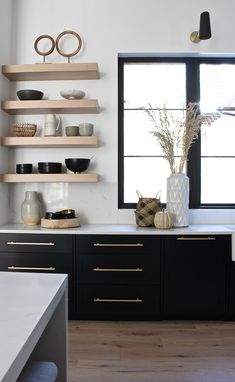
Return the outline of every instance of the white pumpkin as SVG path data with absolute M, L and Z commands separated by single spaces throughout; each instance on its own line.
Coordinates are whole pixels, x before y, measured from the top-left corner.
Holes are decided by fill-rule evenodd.
M 162 211 L 156 213 L 154 217 L 154 224 L 156 228 L 163 229 L 168 229 L 172 228 L 173 224 L 173 218 L 172 214 L 167 211 L 168 210 L 163 209 Z

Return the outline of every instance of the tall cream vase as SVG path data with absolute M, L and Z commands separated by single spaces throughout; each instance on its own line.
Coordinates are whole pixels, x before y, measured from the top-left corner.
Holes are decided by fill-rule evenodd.
M 41 215 L 41 204 L 39 200 L 38 201 L 38 196 L 36 191 L 26 191 L 25 194 L 25 199 L 22 204 L 21 207 L 21 216 L 24 224 L 29 225 L 36 225 L 40 223 Z
M 173 227 L 187 227 L 189 224 L 189 179 L 187 175 L 182 173 L 175 173 L 170 175 L 167 179 L 167 211 L 173 215 Z

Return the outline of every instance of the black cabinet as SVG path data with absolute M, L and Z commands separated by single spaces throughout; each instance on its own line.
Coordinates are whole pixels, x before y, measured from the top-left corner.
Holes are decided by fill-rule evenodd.
M 230 319 L 235 320 L 235 264 L 231 258 L 231 235 L 161 235 L 148 234 L 142 235 L 132 234 L 110 235 L 100 234 L 96 235 L 78 234 L 79 235 L 40 233 L 33 234 L 15 233 L 0 233 L 0 271 L 11 271 L 61 273 L 68 273 L 69 291 L 69 319 L 136 320 L 184 319 Z
M 206 235 L 184 236 L 173 236 L 166 236 L 164 240 L 164 252 L 163 256 L 164 262 L 164 292 L 163 317 L 167 319 L 223 319 L 226 315 L 226 299 L 228 268 L 228 263 L 230 256 L 230 236 L 222 235 L 210 236 Z
M 77 282 L 77 312 L 78 318 L 85 319 L 114 319 L 134 320 L 147 319 L 151 320 L 160 318 L 161 284 L 161 244 L 162 240 L 159 236 L 115 235 L 79 235 L 76 240 Z
M 34 234 L 0 234 L 0 271 L 31 272 L 63 273 L 68 274 L 68 290 L 69 312 L 69 318 L 74 318 L 74 271 L 73 236 L 69 235 Z

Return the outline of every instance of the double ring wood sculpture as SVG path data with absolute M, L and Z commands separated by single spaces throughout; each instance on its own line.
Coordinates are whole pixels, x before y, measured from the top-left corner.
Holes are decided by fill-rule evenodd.
M 49 55 L 54 51 L 55 47 L 59 54 L 63 56 L 68 58 L 68 63 L 70 63 L 70 58 L 78 54 L 81 49 L 82 45 L 82 41 L 81 38 L 76 32 L 67 30 L 61 33 L 58 36 L 55 41 L 50 35 L 45 34 L 40 36 L 35 40 L 34 44 L 34 48 L 37 53 L 42 56 L 43 56 L 43 63 L 45 63 L 45 57 Z M 76 49 L 72 52 L 68 53 L 64 53 L 60 47 L 59 46 L 60 41 L 63 36 L 65 36 L 66 35 L 70 35 L 75 36 L 78 41 L 78 45 Z M 40 51 L 38 48 L 38 43 L 43 39 L 48 39 L 50 40 L 52 45 L 50 49 L 48 51 L 44 52 Z

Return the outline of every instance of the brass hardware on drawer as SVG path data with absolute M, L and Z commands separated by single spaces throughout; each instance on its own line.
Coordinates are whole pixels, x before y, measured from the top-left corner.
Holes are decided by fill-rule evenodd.
M 24 245 L 41 246 L 53 246 L 56 244 L 52 242 L 17 242 L 11 241 L 6 243 L 8 244 L 6 245 Z
M 117 242 L 117 244 L 113 243 L 94 243 L 93 245 L 96 247 L 142 247 L 145 245 L 141 243 L 134 243 L 136 244 L 128 243 L 130 244 L 126 243 L 128 244 L 123 243 L 122 245 L 122 243 L 118 244 Z
M 214 237 L 181 237 L 177 238 L 177 240 L 186 241 L 187 241 L 213 241 L 217 239 Z
M 136 299 L 108 299 L 96 298 L 92 300 L 94 301 L 92 302 L 101 303 L 111 303 L 109 302 L 114 303 L 142 303 L 143 301 L 143 300 L 138 298 Z
M 143 269 L 141 268 L 93 268 L 93 271 L 96 272 L 143 272 Z
M 13 266 L 9 266 L 8 269 L 11 270 L 31 270 L 29 271 L 33 270 L 46 271 L 55 271 L 56 268 L 54 267 L 27 267 Z

